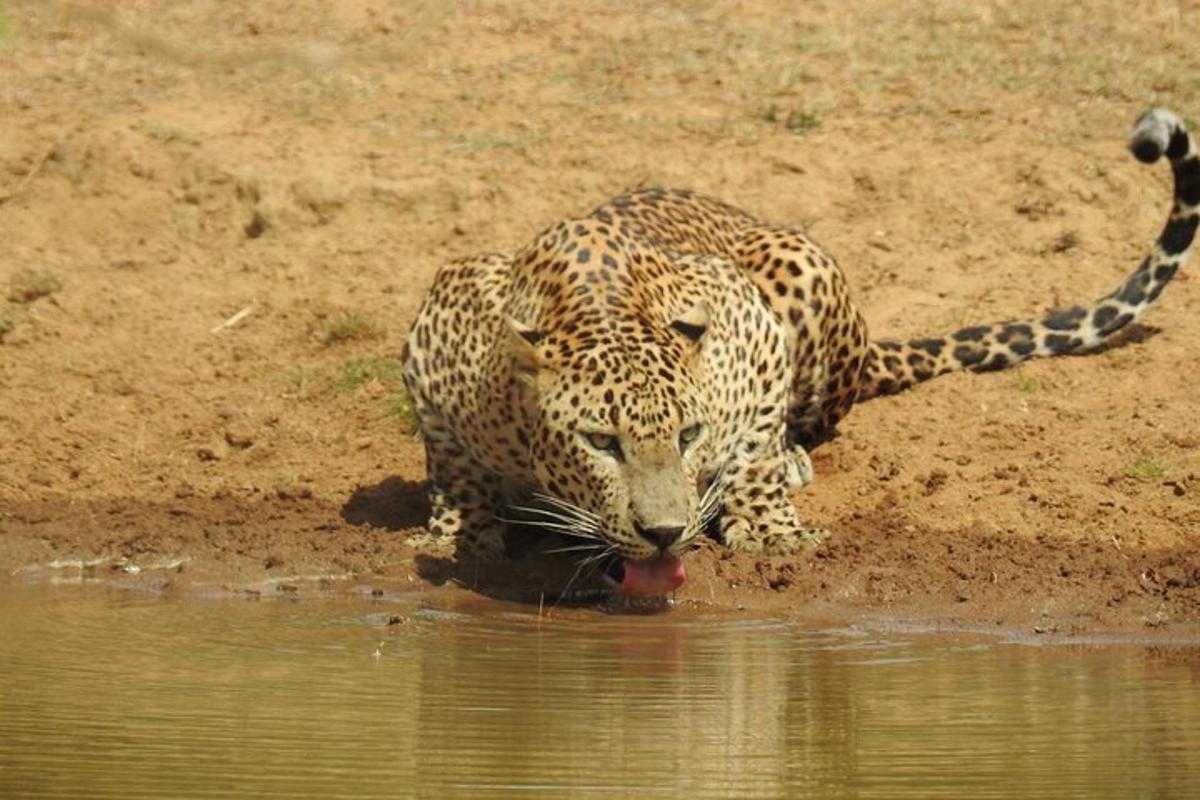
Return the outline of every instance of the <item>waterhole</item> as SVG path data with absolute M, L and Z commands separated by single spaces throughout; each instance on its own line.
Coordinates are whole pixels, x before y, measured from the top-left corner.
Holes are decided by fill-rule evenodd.
M 92 587 L 0 587 L 0 797 L 183 798 L 243 797 L 620 798 L 1118 798 L 1191 796 L 1200 777 L 1200 664 L 1131 647 L 1039 647 L 988 640 L 809 629 L 786 620 L 746 619 L 731 613 L 618 617 L 577 610 L 539 619 L 537 609 L 481 601 L 466 609 L 426 608 L 418 600 L 180 601 Z

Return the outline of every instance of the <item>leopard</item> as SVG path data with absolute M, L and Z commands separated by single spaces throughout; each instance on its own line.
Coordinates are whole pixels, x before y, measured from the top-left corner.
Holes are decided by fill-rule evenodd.
M 1176 113 L 1157 107 L 1138 118 L 1130 144 L 1134 157 L 1150 165 L 1165 156 L 1173 172 L 1173 191 L 1168 219 L 1148 253 L 1116 289 L 1091 304 L 1063 307 L 1029 319 L 970 325 L 948 334 L 873 340 L 840 266 L 814 239 L 796 227 L 767 222 L 715 198 L 686 189 L 637 188 L 614 197 L 583 216 L 557 221 L 515 252 L 488 252 L 454 260 L 438 271 L 411 326 L 402 354 L 403 374 L 426 455 L 430 512 L 427 528 L 412 540 L 423 551 L 484 564 L 508 557 L 505 533 L 516 524 L 553 540 L 580 565 L 591 564 L 613 595 L 635 598 L 667 597 L 687 579 L 683 556 L 707 535 L 734 552 L 796 557 L 822 543 L 829 532 L 802 521 L 791 496 L 813 479 L 811 448 L 828 438 L 855 403 L 899 392 L 949 372 L 1001 370 L 1035 357 L 1083 353 L 1109 342 L 1150 310 L 1188 255 L 1200 216 L 1200 158 L 1191 132 Z

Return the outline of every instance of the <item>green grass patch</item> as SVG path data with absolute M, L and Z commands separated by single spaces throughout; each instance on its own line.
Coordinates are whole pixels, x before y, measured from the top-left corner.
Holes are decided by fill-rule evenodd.
M 805 110 L 794 110 L 788 114 L 784 122 L 786 129 L 793 133 L 800 134 L 817 128 L 820 124 L 820 120 L 816 112 Z
M 303 396 L 308 394 L 321 380 L 321 375 L 316 369 L 301 367 L 286 372 L 282 376 L 282 380 L 299 395 Z
M 803 134 L 820 126 L 820 118 L 817 112 L 807 109 L 799 109 L 785 110 L 776 101 L 772 101 L 755 116 L 758 120 L 769 125 L 776 125 L 781 124 L 787 130 L 795 134 Z
M 1021 392 L 1025 394 L 1034 394 L 1043 391 L 1046 387 L 1041 381 L 1034 377 L 1022 375 L 1019 375 L 1015 380 L 1015 387 Z
M 1128 477 L 1147 480 L 1158 479 L 1165 477 L 1167 473 L 1166 467 L 1154 457 L 1146 456 L 1129 465 L 1123 470 L 1123 474 Z
M 13 330 L 15 326 L 15 321 L 11 316 L 4 314 L 0 314 L 0 342 L 3 342 L 5 336 Z
M 377 383 L 388 390 L 383 400 L 385 418 L 398 422 L 410 433 L 418 431 L 417 419 L 411 400 L 403 384 L 403 366 L 399 359 L 380 356 L 371 356 L 353 360 L 344 364 L 334 382 L 335 388 L 342 392 L 350 392 L 370 383 Z
M 369 356 L 352 360 L 343 365 L 335 381 L 335 387 L 340 391 L 346 392 L 353 391 L 370 382 L 375 381 L 387 386 L 399 386 L 402 381 L 402 364 L 399 359 L 380 356 Z
M 378 325 L 357 312 L 349 312 L 328 323 L 322 335 L 322 342 L 327 346 L 353 341 L 375 340 L 383 337 L 385 331 Z
M 388 416 L 397 420 L 410 432 L 414 432 L 418 429 L 416 416 L 411 399 L 405 390 L 391 393 L 386 399 Z
M 454 143 L 457 149 L 468 152 L 478 152 L 499 149 L 509 149 L 522 152 L 529 147 L 545 142 L 547 137 L 541 134 L 532 133 L 506 134 L 487 132 L 464 132 L 455 137 Z

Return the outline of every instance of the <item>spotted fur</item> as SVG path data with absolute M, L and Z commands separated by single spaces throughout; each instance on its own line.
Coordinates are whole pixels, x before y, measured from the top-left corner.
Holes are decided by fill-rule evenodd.
M 426 446 L 432 510 L 424 545 L 482 559 L 503 552 L 502 529 L 513 508 L 529 509 L 540 527 L 583 536 L 582 549 L 635 561 L 682 553 L 712 520 L 723 542 L 738 551 L 790 553 L 818 540 L 823 533 L 801 523 L 787 493 L 812 477 L 805 446 L 827 434 L 857 400 L 898 391 L 951 370 L 996 370 L 1032 357 L 1078 352 L 1100 345 L 1147 311 L 1185 258 L 1200 217 L 1200 162 L 1193 139 L 1175 114 L 1154 109 L 1138 121 L 1131 148 L 1142 162 L 1168 156 L 1176 179 L 1171 217 L 1151 252 L 1120 287 L 1094 304 L 1055 311 L 1040 320 L 971 326 L 946 336 L 871 342 L 840 269 L 820 247 L 797 229 L 763 222 L 716 199 L 686 191 L 649 189 L 622 194 L 579 219 L 556 223 L 515 254 L 485 254 L 455 261 L 438 272 L 406 343 L 405 374 Z

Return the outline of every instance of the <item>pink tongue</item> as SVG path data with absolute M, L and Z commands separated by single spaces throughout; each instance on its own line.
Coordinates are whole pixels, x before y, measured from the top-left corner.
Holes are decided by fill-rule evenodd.
M 681 561 L 673 556 L 664 554 L 648 560 L 623 562 L 624 576 L 618 590 L 623 595 L 637 597 L 661 597 L 676 589 L 686 581 L 686 571 Z

